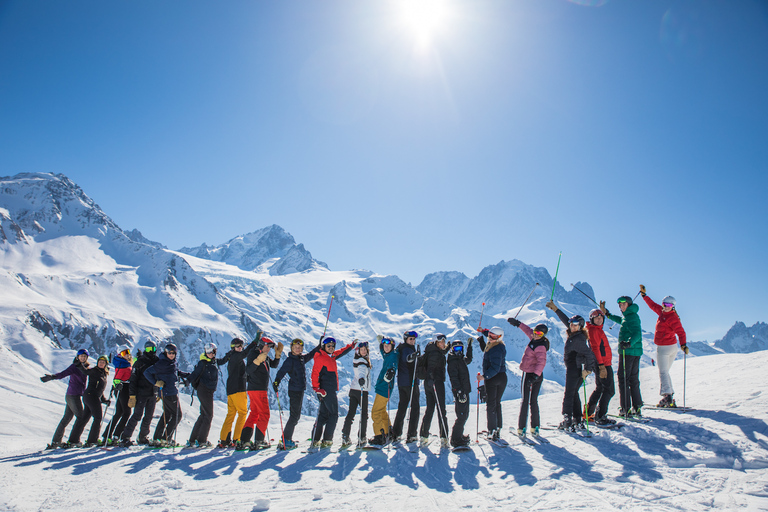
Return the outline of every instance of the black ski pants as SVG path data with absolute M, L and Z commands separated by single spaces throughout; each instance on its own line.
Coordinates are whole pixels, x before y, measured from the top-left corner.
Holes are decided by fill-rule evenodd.
M 522 401 L 518 424 L 518 429 L 525 429 L 527 424 L 529 407 L 531 416 L 531 428 L 540 427 L 540 415 L 539 410 L 538 397 L 543 380 L 543 376 L 538 376 L 534 373 L 525 373 L 522 388 Z
M 73 418 L 77 421 L 82 416 L 84 408 L 83 409 L 82 395 L 66 395 L 65 400 L 65 411 L 63 416 L 55 431 L 52 439 L 52 443 L 61 443 L 63 438 L 64 432 L 66 428 Z
M 302 404 L 303 406 L 304 391 L 298 391 L 290 390 L 288 391 L 290 407 L 290 414 L 285 426 L 283 435 L 286 441 L 292 440 L 295 428 L 301 416 Z
M 425 379 L 424 383 L 425 387 L 426 407 L 420 430 L 421 437 L 429 437 L 429 432 L 436 406 L 438 409 L 438 418 L 440 438 L 448 438 L 448 428 L 445 404 L 445 383 Z
M 454 400 L 456 419 L 452 428 L 451 438 L 452 444 L 456 445 L 457 443 L 461 441 L 464 434 L 464 427 L 469 416 L 470 404 L 468 395 L 466 395 L 466 400 L 463 404 L 457 399 L 454 393 Z
M 562 410 L 562 414 L 571 417 L 575 423 L 582 420 L 582 408 L 580 396 L 580 389 L 583 383 L 582 372 L 581 365 L 572 362 L 566 364 L 565 390 L 563 399 Z
M 420 397 L 419 380 L 416 379 L 413 387 L 407 386 L 399 386 L 399 399 L 397 411 L 392 429 L 393 436 L 398 437 L 402 435 L 406 416 L 410 407 L 408 424 L 408 428 L 406 436 L 410 438 L 416 437 L 419 423 L 420 411 Z
M 115 412 L 112 418 L 108 424 L 104 432 L 102 437 L 107 439 L 114 438 L 120 438 L 127 422 L 131 415 L 132 409 L 128 407 L 129 393 L 128 385 L 126 382 L 121 388 L 116 398 Z
M 214 390 L 210 389 L 202 384 L 196 390 L 200 406 L 200 414 L 194 425 L 189 440 L 192 445 L 196 441 L 200 444 L 207 443 L 213 417 L 214 405 Z
M 485 380 L 486 393 L 487 397 L 486 403 L 487 419 L 487 427 L 489 434 L 495 430 L 503 427 L 503 423 L 501 402 L 507 383 L 507 376 L 506 372 L 501 372 L 493 377 Z
M 641 395 L 639 378 L 640 356 L 620 355 L 618 374 L 618 378 L 621 410 L 626 411 L 633 408 L 638 408 L 643 405 Z
M 589 415 L 594 414 L 596 419 L 604 418 L 607 414 L 609 405 L 611 399 L 615 393 L 614 377 L 612 367 L 606 365 L 606 377 L 602 379 L 598 377 L 596 379 L 596 388 L 590 396 L 588 403 L 588 411 Z
M 316 442 L 321 440 L 326 441 L 332 441 L 338 418 L 338 400 L 336 391 L 328 391 L 325 397 L 320 401 L 319 410 L 312 442 Z
M 131 416 L 126 424 L 121 436 L 122 440 L 126 441 L 130 439 L 139 421 L 141 421 L 141 425 L 138 437 L 139 440 L 148 438 L 151 423 L 155 409 L 156 403 L 156 398 L 153 393 L 152 395 L 138 395 L 136 405 Z
M 153 440 L 164 440 L 169 441 L 173 439 L 173 435 L 176 428 L 182 417 L 178 394 L 170 396 L 163 396 L 162 401 L 163 413 L 160 417 L 153 436 Z
M 342 430 L 342 434 L 345 438 L 350 436 L 352 424 L 356 415 L 358 406 L 361 406 L 361 416 L 358 440 L 363 443 L 366 439 L 367 434 L 368 410 L 368 391 L 363 392 L 353 389 L 349 393 L 349 409 L 345 419 Z
M 84 409 L 83 413 L 74 426 L 69 439 L 69 443 L 79 443 L 82 434 L 89 420 L 93 417 L 93 422 L 86 443 L 97 443 L 103 415 L 100 398 L 101 397 L 87 394 L 83 396 Z

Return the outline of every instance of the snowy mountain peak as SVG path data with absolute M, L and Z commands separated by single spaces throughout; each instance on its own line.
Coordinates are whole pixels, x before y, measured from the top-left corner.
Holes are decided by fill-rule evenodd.
M 714 346 L 726 352 L 733 353 L 749 353 L 768 349 L 768 323 L 759 322 L 748 328 L 743 322 L 738 321 L 733 325 L 722 339 L 715 342 Z
M 281 227 L 275 224 L 247 234 L 238 236 L 218 246 L 209 246 L 204 243 L 200 246 L 191 248 L 185 247 L 178 251 L 203 259 L 227 263 L 245 270 L 268 270 L 270 275 L 282 275 L 309 270 L 329 268 L 325 263 L 315 260 L 302 244 L 296 244 L 295 239 Z

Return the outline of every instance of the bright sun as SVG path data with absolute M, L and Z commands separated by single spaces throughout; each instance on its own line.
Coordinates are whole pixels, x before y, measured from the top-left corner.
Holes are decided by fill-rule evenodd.
M 429 46 L 436 35 L 441 31 L 445 29 L 451 16 L 451 11 L 447 0 L 399 0 L 399 10 L 402 21 L 415 38 L 418 47 L 425 48 Z

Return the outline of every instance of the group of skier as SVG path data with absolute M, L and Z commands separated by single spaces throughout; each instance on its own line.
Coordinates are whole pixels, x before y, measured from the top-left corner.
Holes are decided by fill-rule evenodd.
M 94 368 L 88 364 L 89 351 L 81 349 L 70 366 L 58 374 L 42 376 L 42 382 L 69 377 L 65 412 L 48 447 L 82 446 L 80 437 L 89 420 L 93 421 L 85 446 L 103 444 L 130 446 L 135 428 L 141 422 L 136 443 L 160 446 L 175 445 L 175 430 L 182 416 L 177 382 L 194 387 L 200 403 L 200 413 L 187 442 L 187 446 L 213 446 L 208 440 L 220 366 L 227 365 L 227 412 L 217 446 L 256 450 L 269 446 L 266 428 L 270 417 L 268 390 L 272 387 L 280 405 L 279 384 L 288 376 L 289 418 L 282 429 L 278 449 L 295 449 L 294 430 L 300 418 L 306 387 L 306 364 L 312 361 L 311 386 L 320 404 L 311 437 L 312 447 L 331 447 L 339 415 L 338 398 L 339 382 L 337 360 L 354 349 L 353 376 L 349 392 L 349 408 L 342 427 L 342 448 L 351 445 L 378 447 L 396 441 L 429 443 L 432 420 L 436 412 L 440 444 L 458 449 L 469 445 L 470 437 L 464 434 L 472 389 L 468 365 L 472 362 L 474 337 L 450 342 L 444 334 L 436 333 L 422 352 L 415 342 L 419 334 L 409 329 L 399 344 L 384 336 L 376 337 L 383 363 L 373 386 L 374 397 L 372 409 L 373 437 L 367 440 L 369 394 L 373 382 L 369 343 L 355 340 L 337 350 L 334 337 L 322 337 L 318 345 L 305 354 L 303 339 L 292 339 L 286 360 L 280 365 L 283 346 L 258 333 L 248 346 L 239 337 L 232 340 L 229 352 L 219 359 L 215 343 L 207 343 L 192 373 L 178 369 L 176 344 L 168 343 L 158 357 L 156 343 L 149 340 L 134 362 L 128 346 L 121 346 L 112 361 L 115 371 L 109 398 L 104 397 L 109 375 L 108 357 L 100 356 Z M 616 422 L 608 417 L 608 405 L 615 392 L 611 349 L 603 329 L 606 317 L 621 325 L 618 336 L 620 417 L 641 416 L 642 402 L 639 385 L 639 362 L 643 351 L 638 307 L 628 295 L 617 300 L 622 316 L 612 315 L 602 302 L 590 313 L 588 323 L 580 314 L 569 317 L 551 301 L 547 303 L 566 327 L 564 358 L 566 370 L 561 429 L 571 431 L 585 427 L 588 420 L 605 427 Z M 479 330 L 477 341 L 483 354 L 482 371 L 477 374 L 478 394 L 486 403 L 487 439 L 501 443 L 502 415 L 501 399 L 507 386 L 506 348 L 501 327 Z M 538 436 L 541 427 L 538 400 L 550 344 L 546 336 L 550 328 L 543 322 L 532 328 L 513 317 L 507 320 L 530 339 L 520 362 L 522 401 L 516 434 L 526 436 L 529 411 L 532 436 Z M 667 295 L 660 306 L 651 300 L 642 284 L 640 292 L 648 306 L 659 315 L 655 333 L 662 399 L 658 407 L 675 407 L 669 370 L 677 352 L 677 341 L 687 355 L 686 337 L 675 308 L 675 299 Z M 588 374 L 596 373 L 596 387 L 583 409 L 578 392 Z M 452 389 L 456 419 L 450 430 L 447 419 L 445 393 L 446 374 Z M 114 415 L 99 440 L 103 403 L 109 406 L 114 394 L 117 401 Z M 388 405 L 396 384 L 399 402 L 393 425 L 390 421 Z M 162 402 L 162 413 L 151 440 L 148 435 L 156 404 Z M 423 384 L 426 406 L 419 429 L 420 389 Z M 353 440 L 351 428 L 359 407 L 361 412 L 358 432 Z M 76 421 L 67 443 L 63 442 L 64 431 L 74 417 Z M 269 371 L 280 366 L 273 379 Z

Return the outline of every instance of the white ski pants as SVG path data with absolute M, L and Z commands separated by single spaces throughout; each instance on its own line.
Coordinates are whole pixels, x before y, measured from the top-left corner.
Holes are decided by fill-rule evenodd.
M 660 378 L 660 395 L 674 394 L 674 391 L 670 375 L 670 370 L 678 352 L 678 344 L 673 344 L 671 345 L 657 345 L 657 362 Z

